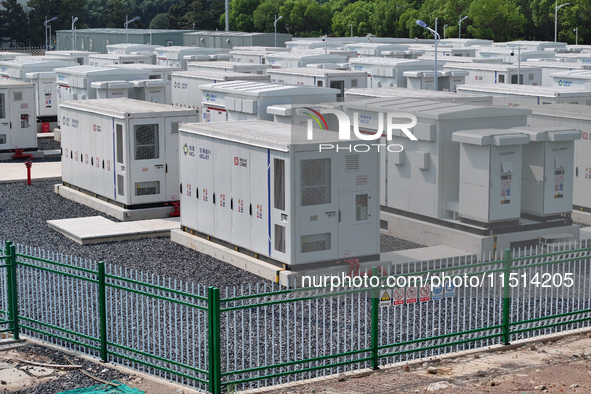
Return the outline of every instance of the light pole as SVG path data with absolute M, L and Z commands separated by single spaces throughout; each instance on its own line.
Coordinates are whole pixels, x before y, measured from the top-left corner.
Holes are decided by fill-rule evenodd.
M 282 19 L 282 16 L 280 16 L 277 18 L 275 14 L 275 16 L 276 18 L 273 24 L 274 24 L 274 31 L 275 29 L 274 38 L 274 45 L 276 48 L 277 44 L 276 42 L 277 28 L 277 22 Z
M 353 24 L 350 24 L 349 26 L 351 30 L 351 37 L 353 37 Z
M 49 23 L 57 19 L 57 17 L 54 17 L 48 20 L 47 21 L 47 17 L 45 17 L 44 25 L 45 27 L 45 49 L 47 52 L 48 48 L 48 27 Z
M 443 28 L 444 35 L 444 39 L 446 39 L 446 29 L 448 25 L 449 24 L 444 24 L 444 30 Z
M 458 38 L 462 39 L 461 38 L 461 27 L 462 21 L 468 18 L 468 16 L 464 16 L 463 19 L 460 14 L 460 18 L 458 23 L 459 27 L 459 34 Z
M 559 6 L 558 7 L 557 0 L 556 0 L 555 7 L 555 33 L 554 42 L 557 42 L 557 20 L 558 10 L 563 7 L 566 6 L 570 5 L 570 3 L 566 3 Z
M 125 21 L 124 25 L 126 32 L 126 43 L 128 43 L 128 26 L 130 23 L 140 19 L 139 15 L 131 20 L 127 20 L 127 14 L 126 17 L 126 23 Z
M 576 34 L 576 38 L 575 45 L 578 45 L 578 27 L 577 27 L 573 30 Z
M 76 46 L 75 28 L 75 24 L 78 19 L 78 17 L 73 17 L 72 15 L 72 23 L 71 27 L 72 33 L 72 50 L 76 50 L 75 44 Z
M 433 35 L 435 40 L 435 48 L 434 69 L 434 90 L 437 91 L 438 89 L 438 85 L 437 64 L 437 47 L 440 40 L 440 35 L 434 30 L 429 27 L 426 23 L 421 20 L 417 20 L 416 23 L 418 25 L 429 30 Z

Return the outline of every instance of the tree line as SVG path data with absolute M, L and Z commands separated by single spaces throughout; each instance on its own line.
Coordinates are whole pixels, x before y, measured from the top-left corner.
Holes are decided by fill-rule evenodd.
M 469 16 L 462 24 L 462 37 L 507 41 L 520 39 L 546 41 L 554 41 L 554 22 L 555 0 L 327 0 L 230 0 L 230 30 L 273 32 L 275 17 L 282 16 L 277 25 L 277 32 L 284 32 L 299 36 L 363 36 L 368 35 L 408 38 L 431 38 L 430 33 L 415 23 L 419 18 L 433 28 L 437 19 L 440 36 L 453 37 L 458 37 L 458 22 L 461 17 Z M 44 44 L 45 34 L 43 22 L 46 18 L 59 17 L 51 23 L 53 31 L 71 29 L 71 16 L 78 16 L 77 29 L 113 27 L 122 28 L 127 18 L 140 17 L 130 28 L 215 30 L 224 28 L 224 0 L 29 0 L 24 7 L 15 0 L 2 0 L 0 14 L 0 37 L 11 46 L 35 46 Z M 577 27 L 579 44 L 591 43 L 591 0 L 561 0 L 559 5 L 568 1 L 570 5 L 558 10 L 558 40 L 574 44 Z

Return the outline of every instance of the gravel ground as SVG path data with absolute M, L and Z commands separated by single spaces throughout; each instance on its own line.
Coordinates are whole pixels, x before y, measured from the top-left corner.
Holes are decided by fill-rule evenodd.
M 41 150 L 53 150 L 60 149 L 61 147 L 61 142 L 57 141 L 52 138 L 38 138 L 38 149 Z

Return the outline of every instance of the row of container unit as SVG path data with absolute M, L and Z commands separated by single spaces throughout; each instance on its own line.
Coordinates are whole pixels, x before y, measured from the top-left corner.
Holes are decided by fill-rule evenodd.
M 261 64 L 241 63 L 226 61 L 207 62 L 199 61 L 191 61 L 187 63 L 186 71 L 227 71 L 243 73 L 260 74 L 266 74 L 269 65 Z
M 233 47 L 229 53 L 233 62 L 239 63 L 254 64 L 267 64 L 266 57 L 268 54 L 276 52 L 289 52 L 291 49 L 283 47 L 243 47 Z
M 493 105 L 515 106 L 526 105 L 569 104 L 591 105 L 591 88 L 587 90 L 566 90 L 556 87 L 530 86 L 495 84 L 484 84 L 480 85 L 459 85 L 456 90 L 461 93 L 476 94 L 481 94 L 491 96 Z
M 416 98 L 428 100 L 434 100 L 448 102 L 469 103 L 479 105 L 492 105 L 493 99 L 491 95 L 468 93 L 461 92 L 455 93 L 451 92 L 427 90 L 419 90 L 395 87 L 387 88 L 353 88 L 345 90 L 345 101 L 351 101 L 360 99 L 377 98 Z
M 372 88 L 389 87 L 407 87 L 407 79 L 403 73 L 407 71 L 432 70 L 434 66 L 434 62 L 430 60 L 391 59 L 387 58 L 373 58 L 367 57 L 352 59 L 349 62 L 349 66 L 352 71 L 366 72 L 368 76 L 368 81 L 367 86 Z M 442 69 L 444 62 L 438 60 L 438 69 Z
M 64 183 L 83 190 L 119 205 L 130 208 L 164 204 L 179 199 L 179 177 L 178 172 L 179 154 L 188 154 L 188 152 L 179 152 L 178 128 L 181 122 L 196 122 L 198 116 L 194 110 L 176 108 L 169 105 L 159 104 L 124 98 L 106 100 L 102 99 L 77 101 L 66 101 L 61 104 L 62 130 L 62 179 Z
M 35 125 L 34 90 L 33 84 L 25 82 L 6 80 L 0 80 L 0 152 L 7 152 L 18 149 L 27 150 L 33 150 L 37 149 L 37 131 Z
M 291 85 L 313 86 L 320 87 L 327 87 L 336 89 L 340 91 L 338 98 L 344 98 L 345 89 L 354 88 L 367 88 L 367 74 L 363 71 L 356 71 L 334 70 L 315 68 L 282 68 L 280 69 L 272 69 L 267 72 L 273 83 L 281 83 Z
M 450 63 L 443 66 L 443 70 L 456 71 L 463 71 L 468 72 L 466 79 L 466 84 L 515 84 L 541 86 L 542 82 L 542 75 L 540 66 L 531 66 L 512 64 L 504 64 L 494 63 L 490 64 L 476 63 Z
M 313 141 L 307 140 L 305 130 L 296 130 L 290 125 L 257 120 L 251 121 L 185 124 L 180 127 L 181 145 L 188 153 L 180 156 L 181 206 L 181 225 L 184 230 L 218 241 L 244 252 L 292 267 L 300 268 L 331 264 L 344 259 L 379 260 L 379 163 L 377 151 L 362 153 L 338 153 L 334 150 L 320 151 L 320 145 L 338 143 L 338 134 L 331 132 L 321 134 Z
M 551 74 L 552 82 L 553 87 L 561 88 L 565 90 L 587 90 L 591 89 L 591 70 L 586 68 L 585 69 L 569 71 L 558 72 Z

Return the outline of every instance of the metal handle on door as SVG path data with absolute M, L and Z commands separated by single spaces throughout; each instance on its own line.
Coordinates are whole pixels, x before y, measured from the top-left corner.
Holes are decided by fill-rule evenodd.
M 213 203 L 215 204 L 216 203 L 215 198 L 215 192 L 213 195 Z

